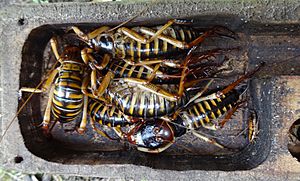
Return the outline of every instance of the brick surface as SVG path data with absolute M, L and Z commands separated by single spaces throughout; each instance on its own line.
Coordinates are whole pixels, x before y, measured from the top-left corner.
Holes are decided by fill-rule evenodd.
M 75 163 L 71 164 L 66 164 L 49 162 L 34 155 L 25 147 L 17 119 L 10 127 L 1 144 L 0 162 L 3 167 L 15 169 L 31 173 L 39 172 L 91 176 L 98 176 L 104 178 L 119 178 L 144 180 L 173 179 L 188 180 L 192 179 L 207 180 L 284 180 L 297 180 L 300 176 L 300 163 L 291 156 L 287 148 L 288 138 L 288 130 L 294 121 L 299 118 L 299 104 L 300 100 L 299 93 L 299 74 L 296 67 L 300 63 L 290 65 L 290 60 L 283 67 L 269 72 L 271 65 L 253 81 L 261 93 L 256 99 L 265 101 L 264 96 L 268 97 L 271 102 L 261 102 L 261 106 L 266 104 L 270 113 L 266 120 L 270 121 L 268 133 L 271 139 L 269 140 L 271 148 L 270 153 L 266 155 L 266 160 L 256 168 L 246 171 L 214 171 L 194 170 L 184 171 L 162 170 L 130 164 L 96 164 L 92 165 Z M 116 2 L 98 4 L 94 3 L 80 3 L 33 5 L 19 5 L 3 6 L 0 12 L 0 46 L 1 61 L 0 68 L 1 77 L 0 84 L 0 118 L 2 134 L 15 114 L 17 108 L 20 71 L 22 56 L 22 47 L 32 29 L 46 24 L 77 23 L 94 23 L 121 22 L 132 16 L 149 3 L 133 2 L 124 3 Z M 236 18 L 229 18 L 224 23 L 230 24 L 230 21 L 235 20 L 234 28 L 241 27 L 252 28 L 250 39 L 253 44 L 250 49 L 249 56 L 253 64 L 262 60 L 270 64 L 277 61 L 300 54 L 299 43 L 299 34 L 295 33 L 299 29 L 300 3 L 291 1 L 287 2 L 281 1 L 274 2 L 264 1 L 257 2 L 249 1 L 238 2 L 232 1 L 225 2 L 221 1 L 210 2 L 188 1 L 161 1 L 152 6 L 147 12 L 135 21 L 140 22 L 149 19 L 168 19 L 176 17 L 189 17 L 195 16 L 214 17 L 217 11 L 218 17 L 224 14 Z M 250 22 L 257 22 L 264 25 L 257 29 L 254 25 L 246 26 Z M 15 156 L 21 156 L 25 159 L 20 163 L 14 163 Z M 259 49 L 261 44 L 266 44 L 265 49 Z M 276 23 L 276 28 L 270 25 Z M 267 41 L 261 41 L 263 37 Z M 261 153 L 252 153 L 256 155 Z

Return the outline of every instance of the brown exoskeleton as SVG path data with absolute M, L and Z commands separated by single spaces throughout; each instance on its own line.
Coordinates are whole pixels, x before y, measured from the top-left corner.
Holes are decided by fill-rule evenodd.
M 49 96 L 42 124 L 42 127 L 45 132 L 49 132 L 49 127 L 51 120 L 51 115 L 58 121 L 62 123 L 73 121 L 78 115 L 82 114 L 82 119 L 78 131 L 79 133 L 83 133 L 85 129 L 87 122 L 87 116 L 88 96 L 94 97 L 87 90 L 87 83 L 85 83 L 89 80 L 88 67 L 88 62 L 84 62 L 81 58 L 80 54 L 81 50 L 78 46 L 66 46 L 61 54 L 59 54 L 57 46 L 58 46 L 56 37 L 52 37 L 50 41 L 52 50 L 57 60 L 60 64 L 60 66 L 52 71 L 45 82 L 40 89 L 36 88 L 32 88 L 22 87 L 19 92 L 24 92 L 41 93 L 45 92 L 50 89 Z M 103 101 L 106 100 L 99 98 Z
M 116 133 L 123 139 L 127 140 L 138 147 L 138 150 L 151 153 L 159 153 L 170 147 L 175 142 L 175 138 L 184 134 L 187 130 L 191 130 L 193 134 L 199 138 L 220 148 L 224 148 L 224 146 L 215 140 L 197 132 L 194 131 L 201 127 L 212 130 L 215 130 L 223 127 L 224 125 L 238 109 L 242 104 L 241 97 L 247 89 L 243 86 L 237 89 L 235 89 L 241 82 L 251 77 L 254 73 L 258 71 L 262 64 L 259 67 L 243 76 L 223 89 L 206 95 L 203 95 L 204 90 L 195 96 L 198 97 L 175 113 L 173 117 L 163 117 L 150 121 L 138 122 L 128 133 L 124 133 L 121 129 L 115 128 Z M 217 124 L 211 121 L 221 117 L 223 117 L 222 121 L 218 122 Z
M 96 61 L 92 55 L 93 52 L 101 53 L 103 52 L 107 53 L 101 62 L 96 68 L 100 70 L 104 69 L 110 61 L 111 57 L 120 58 L 126 62 L 129 65 L 143 66 L 153 72 L 150 80 L 145 81 L 141 80 L 125 79 L 126 81 L 133 82 L 140 84 L 145 84 L 153 79 L 160 65 L 182 68 L 180 76 L 179 90 L 177 94 L 173 94 L 170 100 L 176 101 L 183 93 L 183 86 L 185 78 L 188 73 L 188 61 L 182 61 L 180 62 L 168 59 L 166 56 L 173 55 L 178 55 L 185 51 L 190 51 L 200 44 L 207 37 L 215 35 L 223 35 L 231 38 L 235 38 L 235 34 L 231 31 L 224 27 L 217 26 L 204 32 L 201 32 L 188 26 L 179 25 L 175 26 L 172 24 L 185 24 L 189 23 L 188 21 L 175 19 L 168 21 L 164 26 L 157 26 L 149 27 L 139 26 L 131 28 L 124 27 L 120 27 L 115 30 L 107 26 L 103 26 L 87 34 L 81 31 L 78 27 L 74 26 L 70 27 L 78 36 L 82 40 L 90 46 L 82 50 L 82 57 L 85 61 L 96 62 Z M 101 96 L 106 89 L 109 83 L 108 83 L 114 76 L 113 72 L 109 71 L 105 76 L 97 92 L 98 92 L 96 96 Z M 96 91 L 96 83 L 92 84 L 92 88 Z M 154 65 L 155 67 L 149 69 L 149 65 Z M 93 71 L 92 74 L 96 74 Z

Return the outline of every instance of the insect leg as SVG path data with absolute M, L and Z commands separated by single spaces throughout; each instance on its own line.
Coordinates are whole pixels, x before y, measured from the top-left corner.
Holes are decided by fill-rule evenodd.
M 221 91 L 220 92 L 219 94 L 225 94 L 227 93 L 233 89 L 242 82 L 247 79 L 253 76 L 255 73 L 259 71 L 261 67 L 266 63 L 263 62 L 261 63 L 259 64 L 261 65 L 259 65 L 253 70 L 249 72 L 234 82 L 232 83 L 231 84 Z
M 124 58 L 121 60 L 123 60 L 130 65 L 137 66 L 149 65 L 156 64 L 160 64 L 170 67 L 176 68 L 180 68 L 180 65 L 179 60 L 175 59 L 148 59 L 141 61 L 141 60 L 137 62 L 135 62 L 132 60 L 128 58 Z
M 55 84 L 54 86 L 53 84 L 50 90 L 49 95 L 49 96 L 46 109 L 45 111 L 43 120 L 42 125 L 42 129 L 47 133 L 48 133 L 49 125 L 50 125 L 51 111 L 52 102 L 54 95 Z
M 87 41 L 92 39 L 96 37 L 106 31 L 110 29 L 108 26 L 103 26 L 98 28 L 91 32 L 87 34 L 86 34 L 79 29 L 78 27 L 74 26 L 73 26 L 69 29 L 72 29 L 75 33 L 78 36 L 82 39 Z
M 119 140 L 116 138 L 114 138 L 109 135 L 109 134 L 104 131 L 101 130 L 97 128 L 93 119 L 90 119 L 90 123 L 94 131 L 102 136 L 103 136 L 111 140 Z
M 181 49 L 185 49 L 186 47 L 186 42 L 181 41 L 169 36 L 162 34 L 158 35 L 157 36 L 156 38 L 157 38 L 168 43 L 173 45 Z M 141 27 L 140 31 L 145 34 L 150 36 L 154 36 L 156 32 L 156 31 L 150 28 L 145 27 Z M 138 42 L 145 43 L 143 44 L 147 43 L 147 40 L 144 36 L 144 42 L 142 42 L 141 40 Z
M 100 85 L 96 92 L 93 93 L 96 97 L 97 98 L 101 97 L 105 92 L 105 91 L 109 85 L 114 76 L 113 72 L 109 71 L 104 77 L 103 80 L 102 80 Z
M 192 55 L 193 51 L 198 47 L 196 46 L 194 46 L 194 47 L 190 49 L 187 55 L 182 64 L 182 68 L 183 68 L 181 72 L 181 76 L 179 86 L 178 92 L 178 96 L 181 97 L 183 95 L 185 88 L 186 77 L 189 73 L 190 71 L 188 66 L 187 66 L 188 64 L 191 60 Z
M 148 82 L 150 83 L 156 76 L 156 74 L 159 68 L 160 68 L 160 64 L 159 64 L 155 65 L 155 66 L 152 71 L 152 72 L 148 78 Z
M 58 52 L 58 48 L 57 47 L 58 43 L 57 42 L 57 38 L 56 37 L 52 37 L 50 40 L 50 44 L 53 52 L 57 60 L 61 63 L 62 63 L 62 61 Z
M 88 100 L 88 96 L 86 95 L 84 95 L 83 102 L 83 108 L 82 115 L 82 119 L 80 123 L 80 126 L 77 131 L 78 131 L 79 134 L 83 134 L 86 128 L 87 122 L 87 116 Z
M 50 73 L 50 74 L 46 82 L 42 85 L 41 89 L 33 88 L 22 87 L 19 91 L 21 92 L 25 91 L 23 92 L 41 93 L 44 92 L 49 89 L 49 88 L 52 84 L 59 70 L 59 68 L 55 69 Z
M 242 105 L 246 102 L 244 101 L 239 101 L 237 104 L 228 111 L 224 118 L 219 124 L 220 128 L 223 128 L 226 122 L 228 122 L 234 113 L 241 107 L 242 107 Z
M 125 134 L 120 127 L 113 127 L 114 132 L 118 135 L 119 138 L 124 139 L 126 138 Z
M 91 93 L 88 91 L 88 86 L 90 79 L 90 77 L 89 76 L 85 76 L 83 80 L 81 90 L 83 93 L 84 94 L 90 97 L 91 98 L 93 98 L 99 100 L 108 104 L 110 104 L 108 103 L 111 102 L 106 99 L 102 97 L 96 97 Z
M 117 30 L 120 33 L 122 33 L 132 39 L 143 44 L 146 44 L 147 42 L 147 41 L 146 37 L 140 34 L 134 30 L 132 29 L 130 29 L 126 27 L 122 27 Z
M 88 65 L 90 63 L 88 62 L 93 62 L 95 61 L 93 57 L 89 55 L 92 53 L 93 53 L 93 49 L 89 48 L 85 48 L 81 50 L 81 55 L 82 59 L 84 62 L 84 63 Z
M 219 27 L 219 26 L 205 32 L 197 38 L 191 42 L 190 43 L 186 43 L 188 42 L 178 40 L 169 36 L 164 35 L 162 34 L 158 34 L 156 35 L 157 32 L 149 28 L 143 27 L 141 27 L 140 31 L 145 34 L 152 36 L 157 36 L 154 38 L 157 38 L 167 42 L 181 49 L 189 49 L 197 45 L 205 40 L 206 38 L 215 34 L 218 34 L 217 31 L 222 28 L 227 30 L 231 33 L 234 33 L 224 27 Z M 228 35 L 228 37 L 234 38 L 233 37 Z M 145 43 L 141 41 L 139 41 L 142 43 Z M 146 43 L 148 43 L 147 40 Z M 224 36 L 226 36 L 225 34 Z
M 83 94 L 87 95 L 91 97 L 93 97 L 92 94 L 91 95 L 89 91 L 88 93 L 88 84 L 91 78 L 89 77 L 91 76 L 85 76 L 82 82 L 81 90 Z
M 96 70 L 94 66 L 95 64 L 95 59 L 89 54 L 93 52 L 93 50 L 89 48 L 84 48 L 81 52 L 81 56 L 83 60 L 85 63 L 86 64 L 90 66 L 92 70 L 91 75 L 91 79 L 90 77 L 91 82 L 91 86 L 93 94 L 96 91 L 97 87 L 97 81 Z M 84 81 L 83 85 L 86 85 L 83 87 L 87 87 L 87 83 L 88 82 Z
M 134 143 L 135 141 L 136 140 L 132 140 L 131 137 L 131 136 L 135 134 L 140 127 L 145 123 L 141 121 L 142 122 L 138 122 L 138 123 L 133 125 L 126 134 L 124 131 L 120 128 L 122 127 L 113 127 L 114 132 L 118 135 L 118 137 L 122 139 L 123 140 L 127 140 L 127 138 L 129 142 L 134 144 L 136 143 Z
M 222 90 L 200 98 L 195 100 L 195 104 L 196 103 L 206 100 L 215 99 L 219 98 L 223 95 L 227 93 L 232 90 L 242 82 L 247 79 L 254 75 L 264 64 L 265 63 L 262 63 L 252 71 L 244 75 L 238 79 L 234 82 L 232 83 Z
M 211 29 L 205 32 L 197 38 L 191 42 L 186 44 L 185 43 L 185 48 L 188 49 L 204 41 L 204 39 L 210 36 L 217 35 L 228 37 L 234 39 L 236 39 L 236 34 L 232 31 L 225 27 L 221 26 L 216 26 Z M 226 33 L 230 33 L 232 35 L 227 34 L 223 34 L 221 33 L 223 30 L 223 33 L 225 29 Z
M 98 70 L 102 70 L 107 66 L 111 59 L 111 56 L 108 54 L 106 54 L 104 55 L 102 61 L 101 59 L 101 63 L 99 66 L 97 62 L 91 54 L 92 52 L 93 54 L 94 50 L 90 48 L 84 48 L 81 52 L 81 56 L 83 60 L 85 63 L 85 64 L 89 65 L 93 70 L 95 66 Z
M 147 59 L 142 61 L 136 62 L 128 58 L 123 58 L 125 59 L 121 59 L 129 65 L 137 67 L 138 66 L 142 66 L 146 69 L 151 71 L 150 78 L 147 79 L 152 80 L 156 77 L 165 78 L 180 78 L 180 75 L 173 75 L 165 74 L 161 71 L 158 69 L 162 66 L 165 66 L 175 68 L 180 68 L 181 66 L 181 64 L 177 62 L 179 62 L 179 60 L 169 59 Z M 155 68 L 152 67 L 150 66 L 154 64 L 155 64 Z M 140 76 L 136 77 L 139 78 L 140 78 Z M 135 69 L 134 67 L 131 68 Z
M 206 91 L 213 81 L 213 79 L 209 81 L 204 88 L 189 100 L 187 104 L 186 102 L 186 105 L 183 106 L 186 107 L 192 102 L 197 99 Z
M 152 35 L 152 37 L 148 39 L 146 43 L 149 43 L 153 41 L 154 39 L 159 37 L 159 34 L 160 36 L 163 32 L 164 31 L 168 28 L 173 24 L 187 24 L 191 23 L 184 20 L 173 19 L 171 20 L 170 20 L 163 26 L 157 31 L 156 32 L 156 33 Z
M 58 73 L 60 68 L 57 68 L 53 70 L 52 71 L 49 75 L 47 81 L 42 85 L 41 89 L 33 88 L 22 87 L 19 91 L 20 92 L 25 92 L 40 93 L 45 92 L 52 84 L 57 74 Z M 57 60 L 61 62 L 60 57 L 58 53 L 57 46 L 57 39 L 54 37 L 52 37 L 50 41 L 53 52 L 55 55 L 57 59 Z

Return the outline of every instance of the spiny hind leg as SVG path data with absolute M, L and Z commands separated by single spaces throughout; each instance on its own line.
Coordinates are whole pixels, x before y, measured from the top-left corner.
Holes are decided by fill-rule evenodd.
M 161 33 L 159 29 L 156 33 L 156 31 L 150 28 L 146 27 L 141 27 L 140 31 L 145 34 L 150 36 L 155 37 L 154 39 L 150 38 L 148 41 L 144 36 L 144 39 L 142 40 L 135 40 L 137 41 L 144 44 L 149 43 L 154 40 L 156 37 L 157 38 L 167 42 L 181 49 L 189 49 L 199 44 L 205 40 L 206 38 L 216 34 L 218 35 L 225 36 L 235 39 L 235 33 L 224 27 L 218 26 L 217 26 L 213 28 L 212 29 L 205 32 L 196 38 L 192 41 L 188 43 L 187 42 L 178 40 L 175 38 L 162 34 L 162 31 Z M 221 34 L 222 30 L 225 30 L 231 34 L 233 35 L 231 35 Z M 161 34 L 157 34 L 158 31 Z
M 239 47 L 235 47 L 233 48 L 228 48 L 224 49 L 222 48 L 218 48 L 207 51 L 201 52 L 199 55 L 199 53 L 192 57 L 188 64 L 187 64 L 191 70 L 191 72 L 193 75 L 197 75 L 198 72 L 201 73 L 207 69 L 210 68 L 217 68 L 223 65 L 224 63 L 225 62 L 229 60 L 229 59 L 226 55 L 221 61 L 217 61 L 216 57 L 217 55 L 221 55 L 223 53 L 227 53 L 235 50 L 239 50 Z
M 209 80 L 208 82 L 202 90 L 200 91 L 188 101 L 184 107 L 186 107 L 191 103 L 197 99 L 201 96 L 202 96 L 204 92 L 206 92 L 213 81 L 213 79 Z
M 234 114 L 239 108 L 243 107 L 246 101 L 247 100 L 243 100 L 241 101 L 240 101 L 229 110 L 226 114 L 224 118 L 220 123 L 219 121 L 219 127 L 222 128 L 223 128 L 225 124 L 229 121 Z
M 216 26 L 211 29 L 207 31 L 206 31 L 201 35 L 195 39 L 191 42 L 189 43 L 184 43 L 183 41 L 184 47 L 184 49 L 188 49 L 192 48 L 192 47 L 197 45 L 204 41 L 206 38 L 211 36 L 216 35 L 228 37 L 234 39 L 236 39 L 236 33 L 235 33 L 227 28 L 222 26 Z M 226 34 L 221 34 L 224 32 L 226 32 Z
M 173 19 L 171 20 L 170 20 L 163 26 L 157 31 L 156 32 L 156 33 L 151 36 L 153 37 L 150 37 L 147 41 L 147 43 L 149 43 L 153 41 L 154 39 L 159 37 L 159 34 L 160 36 L 163 32 L 164 31 L 168 28 L 174 24 L 190 24 L 191 22 L 192 21 L 177 19 Z
M 156 64 L 154 68 L 153 67 L 152 72 L 147 78 L 149 83 L 157 76 L 157 72 L 159 71 L 160 65 L 161 64 Z M 145 67 L 147 67 L 146 65 Z
M 46 109 L 44 115 L 43 121 L 42 124 L 42 129 L 46 132 L 44 133 L 49 133 L 49 127 L 51 119 L 51 113 L 52 105 L 52 101 L 54 97 L 54 93 L 55 85 L 52 85 L 51 89 L 50 90 L 48 99 Z
M 119 28 L 118 31 L 119 33 L 123 33 L 125 35 L 138 42 L 143 44 L 147 44 L 153 41 L 157 38 L 167 42 L 174 45 L 179 44 L 181 42 L 172 37 L 168 36 L 162 34 L 163 32 L 164 31 L 173 24 L 175 23 L 178 24 L 185 24 L 189 23 L 188 21 L 174 19 L 169 21 L 157 31 L 153 30 L 153 29 L 145 27 L 139 27 L 138 31 L 147 35 L 148 35 L 152 36 L 149 38 L 139 33 L 133 29 L 131 29 L 124 27 Z
M 192 133 L 192 134 L 208 143 L 212 144 L 220 148 L 224 148 L 224 146 L 216 141 L 215 139 L 209 138 L 198 132 L 196 130 L 187 128 L 180 124 L 174 122 L 175 118 L 176 120 L 179 113 L 178 112 L 173 114 L 178 114 L 172 117 L 163 117 L 162 120 L 165 121 L 169 122 L 170 124 L 174 124 L 176 126 L 183 127 L 185 129 L 189 129 Z M 214 130 L 215 132 L 216 128 L 216 124 L 215 126 L 212 122 L 211 125 L 202 124 L 203 127 L 210 130 Z
M 242 82 L 250 78 L 256 73 L 260 70 L 261 67 L 265 65 L 265 62 L 261 62 L 255 69 L 247 73 L 243 76 L 238 79 L 234 82 L 229 85 L 224 89 L 217 94 L 222 95 L 223 95 L 229 92 L 237 86 Z
M 140 27 L 139 31 L 141 31 L 141 33 L 152 36 L 149 38 L 144 37 L 146 36 L 141 35 L 137 32 L 135 30 L 124 27 L 118 29 L 119 32 L 124 34 L 138 42 L 145 44 L 152 42 L 156 38 L 164 40 L 169 38 L 171 39 L 175 39 L 173 38 L 168 36 L 162 35 L 163 31 L 164 31 L 172 25 L 175 24 L 187 24 L 191 22 L 189 22 L 185 20 L 171 19 L 173 20 L 169 20 L 164 26 L 162 26 L 159 30 L 155 31 L 149 28 L 144 27 Z
M 153 93 L 163 97 L 171 101 L 177 101 L 184 93 L 185 87 L 184 87 L 186 79 L 186 77 L 189 73 L 189 69 L 187 66 L 188 63 L 192 56 L 192 54 L 195 49 L 196 48 L 194 48 L 189 51 L 187 56 L 183 62 L 181 74 L 179 77 L 180 79 L 178 91 L 177 93 L 172 93 L 161 88 L 156 85 L 149 83 L 149 81 L 137 78 L 124 78 L 120 79 L 128 83 L 133 83 L 135 84 L 142 89 L 147 90 Z M 159 66 L 156 67 L 156 68 L 150 76 L 150 80 L 152 80 L 156 75 L 156 71 L 158 71 Z
M 103 33 L 107 33 L 115 30 L 115 29 L 120 27 L 130 22 L 140 15 L 141 14 L 146 10 L 149 8 L 145 7 L 141 12 L 124 22 L 113 28 L 111 28 L 107 26 L 103 26 L 98 28 L 91 32 L 87 34 L 83 33 L 78 27 L 74 26 L 71 27 L 67 29 L 67 32 L 72 29 L 78 36 L 84 40 L 89 40 L 94 38 L 98 36 Z

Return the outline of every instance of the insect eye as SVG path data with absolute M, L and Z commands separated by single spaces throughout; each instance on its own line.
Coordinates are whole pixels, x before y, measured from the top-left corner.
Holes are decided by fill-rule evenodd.
M 162 142 L 164 140 L 160 137 L 156 137 L 156 141 L 158 142 Z
M 107 37 L 103 36 L 100 37 L 100 42 L 105 42 L 103 43 L 107 44 Z
M 153 130 L 154 133 L 157 134 L 160 132 L 160 128 L 155 127 Z

